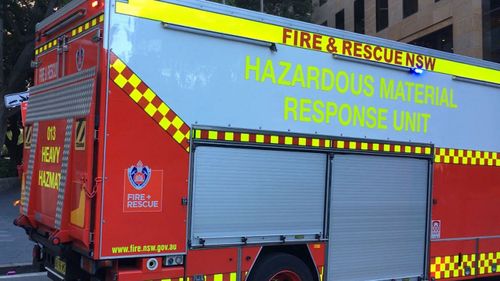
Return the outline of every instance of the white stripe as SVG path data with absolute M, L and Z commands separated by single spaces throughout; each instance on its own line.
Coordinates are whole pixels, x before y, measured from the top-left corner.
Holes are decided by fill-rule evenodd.
M 3 276 L 0 276 L 0 279 L 8 279 L 23 278 L 32 277 L 45 276 L 48 274 L 45 272 L 38 272 L 34 273 L 31 273 L 19 274 Z

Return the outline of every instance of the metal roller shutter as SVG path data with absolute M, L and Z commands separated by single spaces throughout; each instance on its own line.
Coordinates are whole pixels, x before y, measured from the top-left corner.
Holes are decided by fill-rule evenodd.
M 425 243 L 428 179 L 428 160 L 406 158 L 356 155 L 335 155 L 332 161 L 332 185 L 330 215 L 328 259 L 328 280 L 341 280 L 345 281 L 356 280 L 384 280 L 396 278 L 424 276 Z
M 300 152 L 233 148 L 201 146 L 196 148 L 194 155 L 194 170 L 191 218 L 191 242 L 193 246 L 231 244 L 241 244 L 244 236 L 247 243 L 278 242 L 285 236 L 285 241 L 314 240 L 316 235 L 323 233 L 327 158 L 326 154 Z

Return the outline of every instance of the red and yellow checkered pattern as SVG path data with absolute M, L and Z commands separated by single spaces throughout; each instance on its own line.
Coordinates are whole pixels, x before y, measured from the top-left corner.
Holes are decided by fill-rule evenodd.
M 353 141 L 337 140 L 333 140 L 333 148 L 351 150 L 371 151 L 378 152 L 387 152 L 407 154 L 431 155 L 433 149 L 429 146 L 416 146 L 406 145 L 387 143 L 379 143 L 363 141 Z
M 432 278 L 436 279 L 436 280 L 440 279 L 455 278 L 476 275 L 475 268 L 476 254 L 463 254 L 461 260 L 459 255 L 450 256 L 438 257 L 431 258 L 430 273 Z
M 85 22 L 71 30 L 70 37 L 74 37 L 79 34 L 95 26 L 100 23 L 104 22 L 104 14 L 101 14 Z M 58 39 L 54 39 L 50 41 L 39 47 L 35 49 L 35 55 L 38 55 L 54 48 L 58 45 Z
M 264 144 L 268 144 L 317 148 L 330 148 L 350 150 L 385 152 L 413 154 L 423 154 L 430 155 L 433 149 L 429 146 L 416 146 L 359 141 L 337 140 L 328 138 L 299 136 L 289 136 L 278 134 L 252 133 L 240 132 L 196 129 L 194 138 L 199 139 L 234 142 Z
M 24 147 L 25 149 L 29 149 L 31 147 L 33 131 L 33 126 L 31 125 L 26 125 L 24 129 Z
M 265 144 L 287 145 L 292 146 L 298 146 L 322 148 L 327 148 L 331 147 L 331 141 L 328 139 L 304 137 L 292 136 L 287 136 L 271 134 L 250 133 L 227 131 L 205 130 L 196 129 L 195 132 L 195 138 L 198 139 L 212 140 L 236 142 L 248 143 Z
M 500 270 L 498 267 L 500 260 L 500 252 L 491 252 L 489 253 L 483 253 L 479 254 L 478 269 L 478 274 L 480 275 L 485 274 L 489 274 L 499 272 Z
M 38 55 L 46 51 L 56 47 L 58 44 L 58 40 L 56 39 L 54 39 L 35 49 L 35 55 Z
M 142 108 L 145 113 L 149 116 L 179 144 L 187 151 L 189 151 L 190 128 L 167 104 L 160 99 L 150 87 L 146 84 L 121 60 L 115 55 L 111 53 L 110 79 L 120 88 L 137 104 Z
M 435 155 L 435 162 L 438 163 L 452 164 L 469 165 L 489 166 L 493 166 L 500 167 L 500 153 L 494 152 L 490 152 L 469 150 L 446 148 L 436 148 Z
M 236 272 L 232 272 L 230 273 L 224 273 L 208 275 L 203 275 L 203 281 L 235 281 L 237 280 L 236 276 Z M 194 277 L 188 277 L 184 278 L 180 277 L 181 278 L 174 278 L 162 279 L 162 281 L 193 281 L 198 280 Z
M 95 26 L 99 23 L 105 22 L 104 21 L 104 15 L 102 14 L 89 20 L 75 28 L 71 30 L 71 37 L 73 37 Z

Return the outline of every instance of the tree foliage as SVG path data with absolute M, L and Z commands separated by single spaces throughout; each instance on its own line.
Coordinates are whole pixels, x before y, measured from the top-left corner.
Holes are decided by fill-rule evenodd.
M 36 23 L 52 13 L 57 6 L 61 4 L 61 0 L 1 0 L 0 14 L 3 21 L 3 52 L 2 56 L 3 76 L 0 80 L 4 82 L 1 86 L 3 91 L 13 92 L 26 90 L 27 83 L 32 80 L 32 73 L 29 63 L 33 57 L 35 27 Z
M 31 61 L 34 53 L 35 29 L 36 23 L 53 13 L 58 7 L 64 4 L 68 0 L 0 0 L 0 109 L 0 149 L 3 145 L 7 118 L 12 118 L 11 124 L 15 125 L 20 111 L 12 110 L 8 111 L 5 107 L 3 98 L 5 94 L 23 91 L 25 91 L 33 79 L 33 71 L 30 66 Z M 19 158 L 19 155 L 11 155 L 11 159 Z
M 311 0 L 264 0 L 264 12 L 268 14 L 294 19 L 307 22 L 311 22 L 312 4 Z M 242 8 L 256 11 L 260 11 L 260 6 L 261 0 L 214 0 L 214 2 L 224 3 L 225 4 Z

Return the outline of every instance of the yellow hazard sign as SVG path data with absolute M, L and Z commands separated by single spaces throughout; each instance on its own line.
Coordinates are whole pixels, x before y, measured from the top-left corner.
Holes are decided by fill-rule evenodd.
M 24 142 L 24 148 L 28 149 L 29 148 L 31 147 L 32 137 L 33 130 L 33 126 L 26 126 L 24 130 L 25 135 Z
M 76 121 L 75 132 L 75 150 L 85 150 L 86 144 L 86 121 L 83 119 L 81 119 Z

